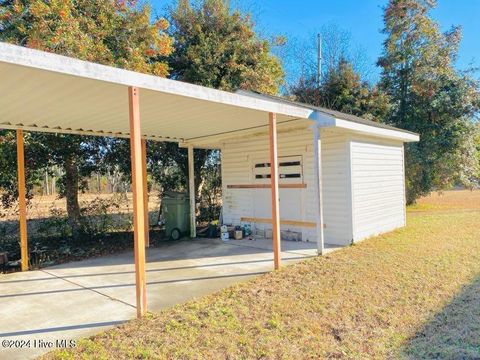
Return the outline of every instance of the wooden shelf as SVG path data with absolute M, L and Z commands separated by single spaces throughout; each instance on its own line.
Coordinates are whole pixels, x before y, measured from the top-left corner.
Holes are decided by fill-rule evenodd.
M 302 221 L 288 220 L 280 220 L 280 224 L 283 225 L 289 225 L 299 227 L 315 228 L 317 223 L 313 222 Z M 241 217 L 241 222 L 245 222 L 264 223 L 271 223 L 273 219 L 267 218 L 245 217 Z M 324 225 L 324 229 L 326 227 L 325 223 Z

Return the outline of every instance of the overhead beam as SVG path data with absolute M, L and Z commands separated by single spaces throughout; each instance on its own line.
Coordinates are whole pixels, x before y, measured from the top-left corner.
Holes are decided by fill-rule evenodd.
M 224 146 L 225 142 L 258 136 L 268 136 L 269 129 L 268 124 L 260 126 L 259 128 L 234 130 L 229 132 L 218 135 L 207 135 L 196 138 L 186 139 L 178 142 L 179 147 L 186 148 L 189 146 L 193 146 L 197 149 L 220 149 Z M 291 133 L 296 131 L 298 132 L 303 131 L 312 125 L 313 120 L 303 119 L 299 119 L 290 125 L 290 121 L 282 122 L 277 122 L 277 133 Z
M 256 126 L 245 128 L 240 128 L 223 132 L 206 135 L 198 136 L 190 138 L 185 139 L 185 142 L 189 142 L 208 139 L 216 139 L 229 138 L 233 136 L 250 135 L 257 133 L 265 133 L 268 129 L 268 125 L 261 124 Z M 281 122 L 277 122 L 277 125 L 280 126 L 286 124 L 290 124 L 299 122 L 303 122 L 307 124 L 311 123 L 312 121 L 307 119 L 301 118 L 292 118 L 294 119 L 285 120 Z M 305 127 L 295 127 L 295 124 L 291 127 L 301 129 Z
M 190 212 L 190 237 L 195 239 L 196 235 L 196 212 L 195 199 L 196 195 L 195 190 L 195 185 L 194 162 L 194 150 L 193 146 L 188 146 L 188 160 L 189 182 L 189 190 Z
M 28 243 L 26 210 L 27 212 L 26 199 L 25 167 L 24 140 L 23 130 L 16 130 L 17 150 L 17 157 L 18 179 L 18 193 L 19 215 L 21 262 L 21 271 L 27 271 L 29 268 L 29 260 Z
M 135 87 L 129 87 L 128 90 L 130 133 L 131 160 L 132 172 L 132 179 L 134 223 L 134 246 L 135 268 L 136 290 L 136 299 L 137 317 L 142 317 L 147 312 L 146 289 L 146 275 L 145 238 L 144 192 L 145 192 L 143 177 L 142 154 L 142 145 L 140 119 L 139 89 Z
M 269 113 L 269 137 L 270 163 L 271 199 L 272 223 L 272 237 L 274 257 L 274 266 L 275 270 L 279 269 L 281 265 L 281 258 L 280 225 L 279 202 L 279 192 L 278 159 L 277 136 L 277 129 L 276 114 L 272 113 Z
M 122 138 L 129 139 L 130 135 L 127 133 L 120 133 L 100 131 L 87 130 L 79 129 L 65 129 L 57 127 L 52 127 L 31 125 L 19 124 L 4 123 L 0 123 L 0 129 L 13 130 L 19 129 L 30 132 L 53 133 L 73 135 L 88 136 L 110 137 L 117 138 Z M 180 138 L 176 138 L 166 137 L 151 135 L 147 136 L 143 135 L 142 139 L 157 141 L 171 142 L 178 143 L 184 142 L 184 139 Z
M 144 209 L 145 231 L 145 243 L 146 247 L 150 247 L 149 228 L 149 218 L 148 201 L 149 197 L 148 193 L 147 162 L 147 144 L 145 139 L 142 139 L 141 143 L 142 149 L 142 178 L 144 190 L 143 194 L 144 202 Z

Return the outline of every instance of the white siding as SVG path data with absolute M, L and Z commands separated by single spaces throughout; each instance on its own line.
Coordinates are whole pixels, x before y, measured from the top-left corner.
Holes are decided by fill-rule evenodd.
M 228 185 L 241 185 L 265 183 L 269 183 L 268 179 L 256 180 L 254 176 L 254 164 L 260 162 L 269 162 L 269 138 L 265 135 L 225 143 L 222 147 L 223 199 L 223 215 L 225 223 L 236 225 L 240 224 L 242 217 L 256 217 L 271 218 L 271 208 L 270 189 L 237 189 L 227 188 Z M 303 181 L 306 185 L 306 189 L 280 189 L 280 215 L 282 219 L 304 221 L 314 221 L 312 197 L 309 193 L 313 191 L 313 187 L 308 185 L 313 181 L 313 172 L 312 168 L 313 156 L 307 149 L 312 142 L 311 132 L 307 130 L 302 130 L 289 133 L 278 133 L 278 157 L 301 156 L 303 171 Z M 315 230 L 282 225 L 280 229 L 302 232 L 304 241 L 314 241 Z M 271 229 L 270 224 L 255 224 L 257 229 Z M 301 182 L 302 179 L 296 181 L 292 179 L 281 180 L 279 182 Z
M 322 178 L 324 210 L 324 221 L 327 227 L 324 229 L 325 243 L 330 244 L 347 245 L 351 243 L 352 239 L 351 225 L 352 221 L 349 194 L 349 165 L 348 160 L 349 156 L 348 141 L 347 135 L 343 133 L 332 133 L 322 132 L 321 136 L 322 146 L 322 156 L 321 160 L 322 166 Z
M 253 174 L 253 164 L 258 161 L 268 161 L 268 137 L 264 135 L 226 143 L 222 146 L 223 210 L 224 222 L 236 225 L 240 223 L 241 217 L 270 217 L 270 189 L 228 189 L 226 185 L 254 184 L 255 180 Z M 351 224 L 351 215 L 348 191 L 350 184 L 347 179 L 348 168 L 348 138 L 344 135 L 333 134 L 328 132 L 321 135 L 322 143 L 322 170 L 324 206 L 324 221 L 326 225 L 324 232 L 326 243 L 337 244 L 348 244 L 352 241 Z M 306 129 L 287 133 L 278 134 L 279 157 L 294 156 L 301 156 L 303 165 L 303 180 L 306 185 L 305 189 L 280 189 L 280 211 L 281 219 L 316 222 L 316 198 L 313 183 L 314 179 L 313 158 L 313 135 L 311 129 Z M 282 230 L 289 230 L 301 232 L 303 241 L 316 241 L 316 232 L 314 228 L 299 228 L 281 225 Z M 272 227 L 268 224 L 256 224 L 257 228 L 268 229 Z M 290 182 L 296 182 L 289 178 Z
M 350 144 L 351 154 L 351 162 L 352 184 L 351 190 L 353 210 L 353 225 L 354 241 L 356 241 L 401 227 L 405 225 L 405 210 L 403 142 L 387 141 L 366 137 L 354 136 Z

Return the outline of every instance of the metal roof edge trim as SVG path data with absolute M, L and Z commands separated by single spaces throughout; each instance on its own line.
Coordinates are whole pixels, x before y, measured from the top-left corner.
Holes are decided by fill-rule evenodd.
M 302 118 L 308 118 L 314 110 L 303 107 L 286 104 L 282 104 L 272 100 L 260 99 L 255 99 L 249 96 L 223 91 L 183 82 L 98 64 L 60 55 L 6 43 L 0 41 L 0 62 L 73 76 L 112 83 L 120 85 L 129 86 L 181 96 L 227 105 Z

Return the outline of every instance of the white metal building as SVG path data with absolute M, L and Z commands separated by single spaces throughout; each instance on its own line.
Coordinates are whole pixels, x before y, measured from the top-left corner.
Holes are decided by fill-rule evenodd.
M 315 111 L 316 125 L 291 126 L 278 133 L 278 148 L 280 208 L 280 216 L 282 239 L 309 241 L 317 242 L 317 229 L 319 200 L 323 202 L 323 216 L 324 242 L 328 244 L 346 245 L 405 225 L 404 142 L 418 141 L 418 135 L 402 130 L 346 114 L 287 101 L 280 98 L 245 92 L 241 94 L 307 107 Z M 268 237 L 271 233 L 270 182 L 268 135 L 259 133 L 222 140 L 223 214 L 224 222 L 235 225 L 250 223 L 255 231 Z M 316 194 L 314 142 L 316 130 L 321 141 L 321 200 Z

